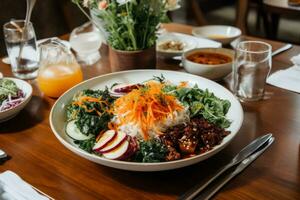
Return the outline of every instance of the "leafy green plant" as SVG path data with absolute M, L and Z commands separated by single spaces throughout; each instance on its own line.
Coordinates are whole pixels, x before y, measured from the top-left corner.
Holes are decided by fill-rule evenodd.
M 146 49 L 154 46 L 156 41 L 156 33 L 159 23 L 168 21 L 167 14 L 166 16 L 167 11 L 177 6 L 179 0 L 71 0 L 89 17 L 85 12 L 82 5 L 91 9 L 95 9 L 99 10 L 98 17 L 102 19 L 105 25 L 105 30 L 109 33 L 108 42 L 111 47 L 118 50 L 122 50 L 133 51 Z

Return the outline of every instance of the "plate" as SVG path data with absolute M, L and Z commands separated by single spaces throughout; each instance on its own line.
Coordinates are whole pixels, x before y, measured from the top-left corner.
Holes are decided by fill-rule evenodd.
M 14 107 L 4 111 L 0 111 L 0 122 L 3 122 L 8 120 L 12 118 L 18 114 L 27 104 L 30 100 L 32 95 L 32 86 L 28 83 L 27 82 L 20 79 L 15 78 L 5 77 L 5 79 L 8 79 L 14 81 L 19 89 L 21 89 L 25 94 L 25 98 L 21 103 Z
M 133 70 L 131 71 L 123 71 L 100 76 L 90 79 L 75 86 L 62 95 L 56 102 L 52 108 L 49 119 L 50 121 L 51 128 L 57 138 L 63 145 L 74 153 L 84 158 L 99 164 L 114 168 L 133 171 L 158 171 L 174 169 L 183 167 L 197 163 L 210 157 L 220 151 L 229 144 L 231 140 L 235 137 L 241 126 L 243 121 L 243 111 L 239 102 L 231 92 L 222 86 L 210 80 L 194 75 L 182 72 L 162 70 Z M 66 107 L 72 99 L 73 95 L 79 91 L 86 89 L 103 89 L 108 85 L 118 82 L 123 82 L 138 83 L 153 78 L 153 76 L 160 76 L 161 74 L 168 80 L 172 81 L 175 85 L 182 81 L 189 80 L 190 85 L 198 84 L 199 88 L 206 89 L 206 88 L 215 93 L 216 96 L 229 100 L 231 103 L 231 107 L 227 115 L 228 119 L 232 121 L 231 126 L 227 129 L 231 131 L 231 133 L 223 139 L 222 143 L 216 146 L 210 151 L 194 157 L 168 162 L 152 163 L 142 163 L 123 161 L 111 160 L 88 153 L 78 148 L 69 137 L 65 134 L 66 116 Z
M 208 39 L 202 38 L 198 38 L 190 35 L 179 33 L 173 32 L 169 32 L 163 34 L 158 37 L 157 41 L 157 45 L 156 49 L 158 53 L 158 55 L 164 57 L 169 58 L 180 55 L 184 52 L 195 48 L 210 48 L 208 47 L 214 48 L 218 48 L 222 46 L 221 43 L 217 42 Z M 183 50 L 176 51 L 174 50 L 163 50 L 159 48 L 159 45 L 168 41 L 178 41 L 182 43 L 184 47 Z

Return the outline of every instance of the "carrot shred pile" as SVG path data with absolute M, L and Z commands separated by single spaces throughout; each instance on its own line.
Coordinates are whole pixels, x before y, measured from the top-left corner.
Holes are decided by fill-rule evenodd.
M 94 108 L 90 109 L 88 109 L 85 103 L 85 102 L 89 102 L 98 103 L 102 106 L 106 106 L 107 107 L 109 105 L 107 101 L 102 100 L 100 96 L 100 98 L 98 98 L 87 96 L 79 96 L 76 101 L 75 101 L 71 104 L 84 108 L 86 112 L 93 112 L 95 111 L 100 117 L 103 113 L 98 110 Z
M 162 134 L 158 129 L 157 124 L 166 120 L 168 116 L 174 117 L 174 111 L 180 111 L 184 108 L 173 95 L 164 94 L 162 90 L 165 84 L 153 81 L 152 81 L 145 84 L 145 86 L 133 90 L 126 95 L 121 97 L 115 101 L 113 111 L 115 115 L 117 115 L 120 122 L 119 126 L 130 123 L 137 124 L 141 129 L 142 133 L 141 133 L 144 140 L 148 140 L 150 136 L 149 135 L 149 130 L 154 130 L 156 134 Z

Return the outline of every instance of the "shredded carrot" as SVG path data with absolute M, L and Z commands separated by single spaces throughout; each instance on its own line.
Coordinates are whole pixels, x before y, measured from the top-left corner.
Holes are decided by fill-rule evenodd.
M 95 111 L 100 117 L 103 113 L 102 113 L 94 108 L 92 109 L 88 109 L 86 105 L 85 106 L 84 102 L 91 102 L 98 103 L 102 106 L 103 103 L 106 107 L 107 106 L 109 105 L 107 101 L 103 101 L 100 96 L 100 98 L 98 98 L 87 96 L 79 96 L 77 100 L 72 103 L 74 105 L 78 105 L 80 107 L 84 108 L 86 112 L 91 112 Z M 108 109 L 107 112 L 112 113 L 112 109 Z
M 170 116 L 172 120 L 174 117 L 174 111 L 179 111 L 183 109 L 183 107 L 174 96 L 167 94 L 163 93 L 162 90 L 165 84 L 152 81 L 145 84 L 145 86 L 133 90 L 125 96 L 121 97 L 115 101 L 113 111 L 115 115 L 117 115 L 120 122 L 118 125 L 119 126 L 130 123 L 134 123 L 139 125 L 141 129 L 144 140 L 149 140 L 149 130 L 154 130 L 157 134 L 161 134 L 157 126 L 158 122 L 163 122 Z

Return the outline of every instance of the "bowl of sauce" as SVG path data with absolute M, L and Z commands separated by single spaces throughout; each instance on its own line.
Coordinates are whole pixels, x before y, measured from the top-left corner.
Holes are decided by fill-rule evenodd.
M 236 27 L 223 25 L 207 25 L 209 26 L 204 26 L 193 28 L 192 33 L 194 36 L 198 37 L 202 37 L 206 38 L 220 42 L 224 45 L 226 45 L 233 41 L 234 39 L 238 38 L 241 34 L 241 30 Z
M 222 48 L 200 48 L 194 49 L 183 53 L 182 60 L 183 65 L 185 70 L 190 73 L 202 76 L 209 79 L 215 80 L 219 80 L 221 79 L 230 73 L 232 69 L 232 65 L 234 57 L 234 51 L 230 49 Z

